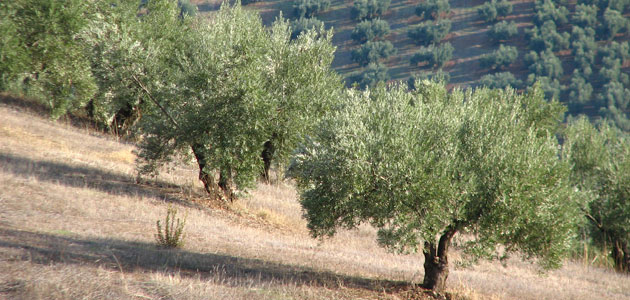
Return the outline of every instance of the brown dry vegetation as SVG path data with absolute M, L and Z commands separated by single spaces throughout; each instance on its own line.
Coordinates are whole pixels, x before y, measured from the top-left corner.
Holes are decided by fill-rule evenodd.
M 143 178 L 141 185 L 135 183 L 133 146 L 86 129 L 48 120 L 28 110 L 0 101 L 0 299 L 411 299 L 427 298 L 410 285 L 422 280 L 422 255 L 397 255 L 386 252 L 375 243 L 375 231 L 367 225 L 352 231 L 341 231 L 334 239 L 311 240 L 302 217 L 294 188 L 288 183 L 261 185 L 246 197 L 226 207 L 214 207 L 205 201 L 193 166 L 184 164 L 167 167 L 158 178 Z M 455 298 L 466 299 L 630 299 L 630 278 L 610 271 L 569 262 L 561 269 L 541 276 L 535 266 L 513 258 L 504 264 L 487 262 L 471 268 L 453 268 L 448 283 Z M 156 247 L 154 237 L 156 220 L 163 218 L 169 204 L 188 214 L 185 246 L 180 250 L 166 250 Z

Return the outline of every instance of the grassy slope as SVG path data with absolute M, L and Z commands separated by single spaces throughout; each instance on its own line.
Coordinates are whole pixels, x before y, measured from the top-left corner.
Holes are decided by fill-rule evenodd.
M 374 243 L 375 231 L 368 227 L 340 232 L 335 238 L 320 241 L 309 238 L 292 185 L 284 183 L 271 186 L 261 185 L 247 198 L 223 208 L 212 207 L 206 203 L 193 166 L 171 166 L 161 176 L 134 184 L 134 147 L 88 130 L 50 121 L 0 98 L 0 266 L 0 299 L 320 299 L 407 299 L 410 292 L 404 283 L 422 281 L 422 255 L 396 255 L 387 253 Z M 453 268 L 448 284 L 455 294 L 472 299 L 630 299 L 630 278 L 600 269 L 569 263 L 563 268 L 540 277 L 534 265 L 511 259 L 504 267 L 497 263 L 484 263 L 471 269 Z M 182 249 L 172 251 L 157 249 L 154 244 L 155 221 L 163 217 L 168 204 L 188 213 L 186 246 Z

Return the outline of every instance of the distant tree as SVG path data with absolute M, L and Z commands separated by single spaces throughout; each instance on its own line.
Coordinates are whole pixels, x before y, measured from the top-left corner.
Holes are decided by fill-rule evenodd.
M 452 54 L 454 49 L 449 42 L 438 45 L 433 44 L 428 47 L 421 47 L 419 51 L 413 55 L 410 61 L 412 65 L 416 65 L 422 62 L 427 62 L 429 66 L 435 66 L 440 68 L 447 62 L 452 58 Z
M 408 36 L 417 44 L 424 45 L 426 46 L 430 44 L 437 43 L 446 37 L 446 35 L 450 32 L 451 26 L 451 21 L 446 19 L 442 19 L 434 23 L 431 21 L 427 21 L 411 27 L 408 32 Z
M 359 48 L 354 50 L 352 53 L 352 60 L 356 62 L 362 66 L 365 66 L 369 64 L 378 62 L 379 59 L 389 58 L 388 57 L 396 53 L 396 50 L 393 46 L 391 42 L 387 41 L 377 41 L 373 42 L 368 42 L 364 44 Z
M 20 0 L 18 1 L 4 1 L 0 5 L 0 28 L 2 35 L 0 39 L 0 79 L 5 82 L 1 86 L 12 85 L 17 89 L 39 100 L 50 109 L 51 117 L 55 119 L 67 113 L 86 106 L 96 93 L 97 87 L 91 71 L 89 58 L 86 54 L 86 45 L 76 37 L 86 26 L 90 18 L 92 3 L 88 1 L 76 0 Z
M 524 56 L 524 61 L 529 67 L 530 72 L 540 77 L 549 77 L 552 79 L 556 79 L 561 77 L 564 73 L 561 62 L 550 49 L 545 51 L 539 54 L 533 51 Z
M 366 68 L 364 72 L 360 78 L 359 84 L 362 88 L 366 88 L 375 86 L 379 83 L 383 83 L 389 80 L 388 68 L 382 64 L 377 62 L 378 63 L 370 63 Z
M 591 28 L 584 29 L 578 26 L 574 26 L 572 30 L 571 39 L 571 47 L 573 56 L 579 67 L 584 75 L 589 76 L 592 72 L 592 65 L 595 63 L 596 53 L 598 47 L 595 41 L 595 31 Z
M 505 0 L 501 0 L 497 2 L 496 0 L 490 0 L 492 1 L 486 2 L 477 9 L 478 14 L 484 21 L 489 22 L 495 22 L 498 17 L 504 17 L 512 13 L 512 5 L 509 1 Z
M 296 39 L 303 33 L 309 30 L 318 30 L 323 28 L 323 22 L 314 17 L 310 18 L 300 18 L 296 20 L 291 21 L 291 39 Z
M 620 82 L 624 84 L 630 84 L 628 74 L 622 73 L 621 70 L 621 59 L 617 58 L 605 57 L 602 60 L 602 67 L 599 72 L 599 78 L 603 79 L 604 82 Z
M 444 85 L 420 80 L 415 91 L 409 91 L 405 85 L 397 85 L 388 90 L 383 85 L 365 92 L 350 90 L 339 109 L 328 116 L 310 140 L 299 148 L 289 168 L 289 175 L 295 179 L 309 229 L 315 237 L 333 236 L 339 228 L 354 228 L 365 222 L 378 228 L 377 242 L 391 250 L 406 253 L 421 249 L 425 257 L 423 287 L 440 292 L 445 289 L 449 271 L 449 250 L 454 237 L 461 233 L 466 237 L 461 244 L 467 259 L 506 257 L 513 251 L 538 260 L 543 268 L 558 267 L 567 251 L 577 215 L 573 190 L 568 181 L 570 165 L 559 158 L 559 144 L 554 134 L 562 119 L 564 108 L 557 102 L 546 102 L 538 88 L 524 95 L 517 95 L 513 90 L 503 91 L 479 89 L 467 93 L 460 91 L 448 92 Z
M 479 85 L 495 89 L 495 88 L 502 89 L 509 87 L 514 88 L 518 88 L 522 85 L 522 81 L 515 78 L 513 74 L 509 72 L 499 72 L 501 73 L 490 74 L 484 75 L 479 81 Z
M 496 5 L 492 4 L 496 2 L 494 2 L 485 2 L 485 3 L 478 8 L 477 7 L 477 12 L 480 18 L 485 21 L 488 22 L 494 22 L 497 20 L 498 14 L 496 7 Z
M 599 111 L 601 115 L 613 121 L 616 126 L 626 132 L 630 131 L 630 91 L 623 83 L 616 81 L 606 83 L 603 87 L 600 96 L 600 101 L 606 105 Z
M 493 25 L 489 31 L 488 30 L 488 35 L 493 41 L 498 42 L 507 40 L 515 36 L 518 32 L 518 28 L 514 22 L 501 21 Z
M 390 28 L 388 23 L 384 20 L 378 19 L 374 19 L 370 20 L 365 20 L 357 24 L 351 35 L 352 39 L 360 43 L 364 43 L 364 42 L 382 38 L 390 32 Z
M 560 81 L 556 78 L 552 78 L 548 76 L 538 76 L 534 74 L 529 74 L 526 81 L 528 86 L 531 86 L 537 83 L 542 91 L 543 91 L 546 98 L 552 100 L 550 99 L 556 100 L 560 99 L 561 94 L 565 91 L 566 87 L 560 83 Z
M 541 26 L 537 26 L 525 31 L 530 41 L 530 48 L 537 51 L 543 51 L 549 49 L 555 51 L 563 50 L 568 48 L 569 44 L 570 34 L 566 32 L 559 33 L 555 24 L 553 21 L 547 21 Z
M 603 19 L 601 25 L 599 29 L 599 35 L 605 39 L 612 40 L 617 34 L 626 30 L 628 26 L 628 22 L 624 16 L 618 11 L 613 9 L 606 9 L 603 15 Z
M 584 75 L 577 70 L 575 70 L 571 78 L 571 81 L 569 87 L 569 107 L 572 112 L 579 113 L 581 108 L 587 103 L 591 100 L 593 93 L 593 88 Z
M 355 0 L 353 9 L 352 13 L 355 19 L 360 20 L 368 19 L 372 19 L 380 16 L 388 10 L 391 0 Z
M 197 15 L 198 7 L 190 2 L 190 0 L 178 0 L 178 5 L 180 8 L 180 14 L 183 18 L 183 16 L 188 16 L 193 17 Z
M 415 14 L 426 19 L 432 19 L 434 20 L 439 19 L 440 16 L 450 13 L 450 5 L 448 0 L 427 0 L 417 5 L 415 9 Z
M 598 127 L 593 127 L 585 116 L 570 122 L 564 137 L 563 156 L 572 164 L 571 181 L 584 196 L 584 200 L 580 202 L 582 212 L 587 222 L 586 227 L 594 244 L 605 249 L 611 249 L 611 254 L 616 271 L 630 273 L 630 201 L 628 201 L 628 192 L 630 188 L 630 140 L 605 121 L 600 123 Z
M 543 24 L 548 21 L 553 21 L 557 25 L 562 25 L 567 23 L 568 19 L 569 12 L 567 8 L 563 6 L 557 6 L 553 0 L 536 0 L 535 7 L 536 13 L 534 17 L 534 23 L 539 26 Z
M 571 19 L 573 24 L 581 27 L 588 28 L 594 28 L 597 23 L 597 7 L 594 5 L 577 4 L 575 9 L 575 13 L 573 15 Z
M 421 72 L 413 75 L 408 78 L 407 83 L 409 90 L 416 90 L 416 83 L 421 81 L 426 80 L 447 84 L 450 80 L 450 74 L 442 70 L 443 69 L 439 69 L 435 72 Z
M 508 46 L 500 45 L 499 49 L 485 55 L 480 58 L 480 63 L 483 68 L 490 68 L 494 69 L 506 67 L 513 63 L 518 57 L 518 51 L 516 47 L 512 46 Z
M 330 0 L 298 0 L 293 2 L 293 7 L 296 14 L 298 18 L 312 18 L 316 14 L 329 8 L 330 6 Z

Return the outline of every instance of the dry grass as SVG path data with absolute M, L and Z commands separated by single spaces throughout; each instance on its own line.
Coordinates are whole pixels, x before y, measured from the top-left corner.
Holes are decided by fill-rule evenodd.
M 0 103 L 0 227 L 0 299 L 407 299 L 409 283 L 422 281 L 422 255 L 395 255 L 386 252 L 375 243 L 375 231 L 367 225 L 353 231 L 342 231 L 335 238 L 319 241 L 310 238 L 291 184 L 261 185 L 248 196 L 225 209 L 214 209 L 205 204 L 194 167 L 183 165 L 170 168 L 156 179 L 147 178 L 141 186 L 134 183 L 133 147 L 89 131 L 49 121 Z M 630 299 L 630 278 L 605 270 L 569 263 L 564 268 L 541 277 L 534 266 L 513 259 L 504 266 L 494 263 L 483 263 L 473 268 L 452 270 L 449 283 L 455 296 L 462 299 Z M 155 247 L 155 221 L 163 218 L 169 204 L 188 214 L 186 229 L 186 243 L 183 249 L 166 250 Z

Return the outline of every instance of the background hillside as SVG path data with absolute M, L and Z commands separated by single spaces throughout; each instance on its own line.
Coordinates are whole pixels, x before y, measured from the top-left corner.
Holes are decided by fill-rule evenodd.
M 595 119 L 606 117 L 613 120 L 621 129 L 629 131 L 630 95 L 628 76 L 630 71 L 629 50 L 627 42 L 630 37 L 628 1 L 623 0 L 579 1 L 540 1 L 524 0 L 508 1 L 512 7 L 511 12 L 492 21 L 485 21 L 477 11 L 487 1 L 479 0 L 449 0 L 450 12 L 440 17 L 451 21 L 451 31 L 435 45 L 451 44 L 453 48 L 452 57 L 441 67 L 433 67 L 426 63 L 410 63 L 411 58 L 422 48 L 408 36 L 408 31 L 414 26 L 429 19 L 416 15 L 415 10 L 418 5 L 427 1 L 392 0 L 389 9 L 379 17 L 390 25 L 391 31 L 382 40 L 392 42 L 396 53 L 378 60 L 386 67 L 387 76 L 383 79 L 407 81 L 411 78 L 422 78 L 438 73 L 445 74 L 452 86 L 466 87 L 484 85 L 495 87 L 511 86 L 520 89 L 525 89 L 536 81 L 540 81 L 548 97 L 558 99 L 567 104 L 572 115 L 585 114 Z M 337 47 L 333 68 L 344 76 L 348 85 L 360 80 L 368 68 L 352 61 L 352 52 L 362 46 L 350 36 L 359 22 L 352 17 L 353 1 L 332 0 L 329 8 L 313 15 L 329 28 L 334 28 L 333 44 Z M 294 20 L 298 18 L 293 6 L 296 1 L 271 0 L 251 3 L 246 6 L 260 12 L 264 22 L 270 24 L 281 12 L 284 17 Z M 517 56 L 504 65 L 493 68 L 483 63 L 483 57 L 499 49 L 501 45 L 515 47 L 518 52 Z M 514 23 L 517 33 L 506 39 L 495 41 L 489 35 L 493 25 L 501 22 Z M 201 14 L 206 15 L 219 8 L 221 1 L 211 0 L 191 1 L 197 5 Z M 592 36 L 575 30 L 593 30 Z

